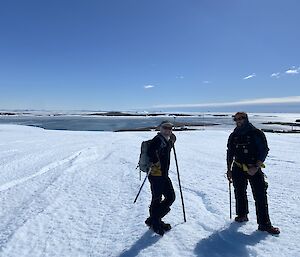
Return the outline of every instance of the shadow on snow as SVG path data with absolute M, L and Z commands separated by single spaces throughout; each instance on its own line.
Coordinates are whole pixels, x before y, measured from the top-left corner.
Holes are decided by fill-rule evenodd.
M 120 254 L 118 257 L 132 257 L 136 256 L 143 250 L 149 247 L 157 242 L 161 237 L 162 236 L 157 235 L 153 235 L 152 229 L 151 231 L 150 229 L 146 231 L 143 236 L 130 247 L 131 248 L 127 250 Z
M 217 231 L 207 238 L 201 240 L 197 245 L 194 252 L 198 257 L 248 257 L 250 256 L 247 246 L 253 246 L 266 238 L 268 234 L 256 231 L 249 235 L 241 233 L 237 231 L 242 224 L 235 223 L 231 223 L 229 227 L 220 231 Z

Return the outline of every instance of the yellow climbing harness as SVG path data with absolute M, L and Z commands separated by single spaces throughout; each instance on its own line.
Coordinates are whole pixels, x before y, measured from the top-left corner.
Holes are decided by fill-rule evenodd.
M 245 172 L 248 172 L 249 170 L 249 166 L 248 168 L 247 164 L 236 162 L 238 161 L 234 161 L 234 162 L 236 165 L 237 166 Z M 263 163 L 262 163 L 259 168 L 265 168 L 265 164 Z

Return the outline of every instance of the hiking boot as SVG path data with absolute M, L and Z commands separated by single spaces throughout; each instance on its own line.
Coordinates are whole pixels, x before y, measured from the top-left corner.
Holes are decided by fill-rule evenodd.
M 167 225 L 169 225 L 162 222 L 161 221 L 153 222 L 152 218 L 150 217 L 149 217 L 145 220 L 145 224 L 156 233 L 162 236 L 163 236 L 164 233 L 166 229 L 165 229 L 163 224 L 165 224 L 167 228 Z
M 163 228 L 164 227 L 160 224 L 162 223 L 155 223 L 157 224 L 152 224 L 152 227 L 151 227 L 154 232 L 162 236 L 164 235 L 165 231 Z
M 153 226 L 152 225 L 152 221 L 151 217 L 149 217 L 145 220 L 145 224 L 149 227 Z
M 240 223 L 245 222 L 247 222 L 249 220 L 247 216 L 248 215 L 243 215 L 245 216 L 239 216 L 235 217 L 235 221 Z
M 161 221 L 161 225 L 164 230 L 164 231 L 168 231 L 171 230 L 172 227 L 171 226 L 169 223 L 164 223 L 166 222 Z
M 265 231 L 269 233 L 270 234 L 276 235 L 280 234 L 280 231 L 278 227 L 273 227 L 272 225 L 268 226 L 263 226 L 259 225 L 258 230 L 263 231 Z

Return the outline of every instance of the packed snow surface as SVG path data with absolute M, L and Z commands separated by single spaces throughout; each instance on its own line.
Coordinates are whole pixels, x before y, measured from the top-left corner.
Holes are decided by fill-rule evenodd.
M 165 217 L 165 221 L 171 223 L 174 228 L 162 237 L 155 234 L 145 226 L 144 221 L 148 216 L 148 208 L 151 195 L 148 181 L 143 189 L 137 203 L 132 203 L 141 184 L 139 173 L 136 169 L 141 142 L 154 136 L 156 132 L 128 132 L 124 133 L 98 132 L 49 131 L 37 128 L 12 125 L 0 125 L 0 257 L 30 257 L 45 256 L 58 257 L 109 256 L 124 257 L 147 256 L 192 256 L 215 257 L 281 256 L 292 257 L 300 256 L 299 244 L 300 240 L 300 169 L 300 136 L 296 134 L 267 134 L 270 149 L 265 171 L 269 185 L 268 193 L 270 214 L 273 225 L 281 227 L 281 235 L 273 236 L 257 231 L 255 209 L 250 187 L 248 189 L 250 211 L 248 223 L 238 224 L 229 219 L 229 194 L 228 183 L 224 175 L 226 171 L 226 145 L 230 130 L 208 130 L 176 133 L 177 137 L 176 147 L 187 219 L 184 224 L 175 163 L 172 155 L 170 174 L 177 196 L 170 213 Z

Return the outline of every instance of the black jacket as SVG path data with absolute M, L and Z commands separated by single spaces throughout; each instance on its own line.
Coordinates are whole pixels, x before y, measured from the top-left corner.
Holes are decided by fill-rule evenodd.
M 148 154 L 150 159 L 150 162 L 155 163 L 160 163 L 160 167 L 162 175 L 163 176 L 168 176 L 168 174 L 170 163 L 170 153 L 172 148 L 172 144 L 171 141 L 167 141 L 165 137 L 158 133 L 152 140 L 149 146 Z
M 230 135 L 228 140 L 227 149 L 227 162 L 230 166 L 234 158 L 238 162 L 246 164 L 256 164 L 258 160 L 264 162 L 269 150 L 267 143 L 266 137 L 262 131 L 256 128 L 249 122 L 242 127 L 236 127 L 234 131 Z

